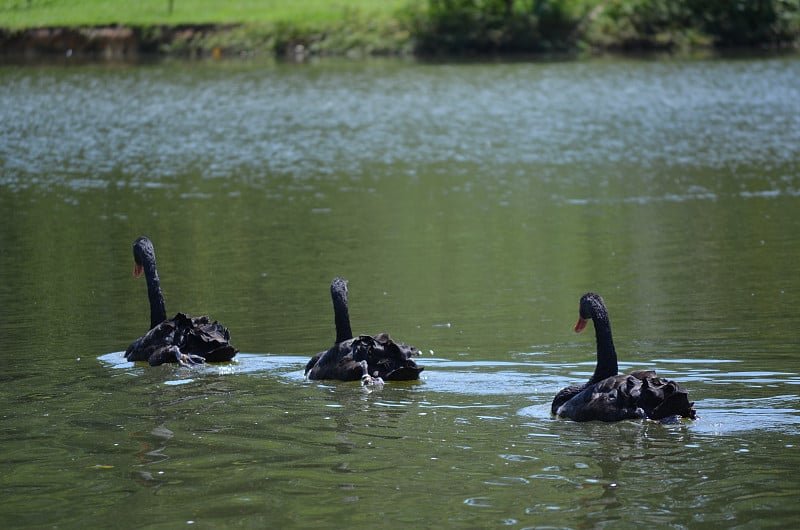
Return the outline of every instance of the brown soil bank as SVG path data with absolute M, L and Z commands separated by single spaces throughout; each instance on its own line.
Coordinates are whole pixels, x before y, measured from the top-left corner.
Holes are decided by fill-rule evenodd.
M 162 26 L 145 28 L 121 26 L 70 28 L 58 27 L 15 30 L 0 29 L 0 53 L 7 55 L 31 56 L 54 55 L 79 55 L 98 56 L 110 58 L 130 58 L 140 54 L 161 53 L 167 47 L 177 42 L 190 42 L 225 28 L 215 25 L 194 25 L 192 26 Z

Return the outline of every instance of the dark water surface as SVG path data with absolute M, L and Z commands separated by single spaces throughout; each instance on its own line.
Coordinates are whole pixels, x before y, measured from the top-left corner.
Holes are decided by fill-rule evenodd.
M 338 527 L 407 528 L 553 527 L 788 528 L 800 521 L 800 341 L 797 331 L 800 279 L 800 58 L 433 65 L 389 61 L 303 65 L 179 62 L 135 66 L 65 65 L 0 67 L 0 384 L 0 526 L 33 528 Z M 588 379 L 594 364 L 594 333 L 573 334 L 579 296 L 591 289 L 608 302 L 622 370 L 652 368 L 686 385 L 701 418 L 671 426 L 637 421 L 581 424 L 550 419 L 549 404 L 558 388 Z M 243 353 L 230 365 L 191 369 L 126 364 L 120 354 L 149 324 L 145 282 L 132 279 L 131 242 L 144 233 L 154 240 L 168 312 L 207 313 L 230 327 L 234 343 Z M 355 383 L 304 382 L 301 370 L 310 355 L 329 346 L 335 335 L 327 285 L 336 274 L 348 278 L 354 332 L 387 332 L 423 350 L 423 380 L 367 391 Z

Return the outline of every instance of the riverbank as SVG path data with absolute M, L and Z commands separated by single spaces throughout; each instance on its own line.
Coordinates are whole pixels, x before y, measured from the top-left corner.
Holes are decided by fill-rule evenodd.
M 64 0 L 59 3 L 17 0 L 0 8 L 0 54 L 20 56 L 67 55 L 85 55 L 115 58 L 157 54 L 185 56 L 222 55 L 249 55 L 272 56 L 291 55 L 403 54 L 410 52 L 411 40 L 403 10 L 411 10 L 410 3 L 424 0 L 308 0 L 301 2 L 290 0 L 237 0 L 233 2 L 219 2 L 212 0 L 145 0 L 121 3 L 110 0 Z
M 283 57 L 295 60 L 302 60 L 310 56 L 327 56 L 409 55 L 413 53 L 413 45 L 407 30 L 389 20 L 366 31 L 353 31 L 346 22 L 332 26 L 316 28 L 300 28 L 288 25 L 232 24 L 192 24 L 147 26 L 45 27 L 14 30 L 0 29 L 0 51 L 3 55 L 23 57 L 63 56 L 88 56 L 110 59 L 129 59 L 144 55 L 203 57 L 240 56 Z
M 191 15 L 188 8 L 204 1 L 178 2 L 183 10 L 165 15 L 163 2 L 158 13 L 123 12 L 115 19 L 109 15 L 79 16 L 72 11 L 33 17 L 20 6 L 0 14 L 0 54 L 28 57 L 55 55 L 130 58 L 142 55 L 190 56 L 242 56 L 283 57 L 299 61 L 312 56 L 427 55 L 462 55 L 570 52 L 587 53 L 613 51 L 688 51 L 731 48 L 797 48 L 800 43 L 800 2 L 762 2 L 739 9 L 709 9 L 698 2 L 690 6 L 679 0 L 617 0 L 488 2 L 479 8 L 470 1 L 404 3 L 397 0 L 382 4 L 369 0 L 353 0 L 325 9 L 316 2 L 286 10 L 226 12 L 207 12 Z M 56 21 L 60 15 L 71 23 L 36 25 L 35 21 Z M 107 0 L 94 0 L 96 5 L 107 5 Z M 37 3 L 28 2 L 32 11 Z M 7 17 L 12 10 L 18 17 Z

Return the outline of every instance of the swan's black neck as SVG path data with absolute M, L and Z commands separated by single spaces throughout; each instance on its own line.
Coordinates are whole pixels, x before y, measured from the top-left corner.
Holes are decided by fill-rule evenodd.
M 588 299 L 591 306 L 590 314 L 594 324 L 597 348 L 597 363 L 595 371 L 589 383 L 594 383 L 604 379 L 618 374 L 618 367 L 617 356 L 612 336 L 610 321 L 607 310 L 601 298 L 599 296 Z
M 145 275 L 148 287 L 148 294 L 150 306 L 151 320 L 151 329 L 167 319 L 164 298 L 160 286 L 160 282 L 155 264 L 153 261 L 152 267 L 145 266 Z
M 157 270 L 154 249 L 151 242 L 146 238 L 138 238 L 134 245 L 134 258 L 137 264 L 143 267 L 148 290 L 151 320 L 150 329 L 155 327 L 166 319 L 165 301 L 160 286 L 160 281 Z
M 331 284 L 331 295 L 334 307 L 336 331 L 336 338 L 335 343 L 340 343 L 353 337 L 351 328 L 347 303 L 347 284 L 346 280 L 339 278 L 335 278 Z

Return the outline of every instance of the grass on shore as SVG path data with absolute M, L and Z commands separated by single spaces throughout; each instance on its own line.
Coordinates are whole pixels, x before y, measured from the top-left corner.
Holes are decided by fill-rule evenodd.
M 0 0 L 0 27 L 11 29 L 23 29 L 41 27 L 68 27 L 97 26 L 118 24 L 130 26 L 136 26 L 196 24 L 287 23 L 300 28 L 313 25 L 336 23 L 355 13 L 383 22 L 394 17 L 398 10 L 409 4 L 408 0 L 172 0 L 59 0 Z M 172 2 L 172 13 L 168 10 Z
M 724 2 L 709 0 L 515 0 L 512 12 L 506 11 L 504 2 L 476 2 L 472 0 L 199 0 L 0 0 L 0 45 L 48 33 L 27 31 L 41 27 L 66 28 L 89 37 L 77 37 L 88 50 L 103 45 L 93 44 L 92 27 L 117 25 L 136 29 L 141 50 L 183 54 L 285 54 L 293 50 L 320 55 L 523 53 L 547 51 L 610 49 L 687 50 L 699 48 L 741 46 L 800 47 L 800 0 L 760 0 L 756 2 Z M 34 42 L 31 47 L 64 46 L 56 37 L 53 43 Z

